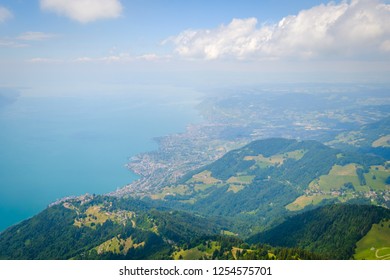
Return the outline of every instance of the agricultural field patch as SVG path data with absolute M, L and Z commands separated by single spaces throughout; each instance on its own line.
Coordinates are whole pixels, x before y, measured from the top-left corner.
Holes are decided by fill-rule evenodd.
M 385 169 L 385 168 L 386 167 L 378 165 L 380 166 L 371 166 L 368 173 L 364 174 L 367 185 L 374 190 L 378 191 L 389 190 L 390 190 L 390 185 L 386 185 L 386 181 L 387 179 L 390 175 L 390 171 L 389 169 Z
M 319 204 L 322 200 L 327 199 L 335 198 L 336 197 L 328 194 L 320 194 L 318 195 L 303 195 L 299 197 L 293 202 L 287 205 L 286 209 L 290 211 L 298 211 L 304 209 L 306 206 L 311 205 L 315 205 Z
M 160 193 L 152 194 L 150 197 L 155 200 L 164 198 L 168 195 L 184 195 L 189 193 L 190 191 L 189 187 L 185 185 L 178 185 L 176 186 L 171 186 L 163 188 L 161 192 Z
M 194 190 L 198 192 L 199 191 L 204 191 L 211 187 L 216 186 L 213 184 L 197 184 L 194 186 Z
M 193 183 L 210 184 L 216 184 L 221 183 L 221 181 L 215 178 L 213 178 L 211 172 L 207 170 L 204 171 L 195 175 L 193 175 L 191 179 L 186 182 L 189 183 Z
M 227 183 L 236 184 L 250 184 L 252 183 L 255 176 L 233 176 L 235 177 L 230 177 L 227 181 Z
M 227 191 L 227 192 L 231 192 L 236 193 L 244 189 L 245 187 L 242 185 L 237 185 L 234 184 L 230 185 Z
M 180 249 L 180 251 L 174 252 L 172 255 L 173 259 L 177 260 L 181 259 L 188 260 L 211 259 L 215 251 L 221 249 L 221 247 L 217 242 L 213 241 L 208 241 L 206 242 L 201 244 L 193 248 L 187 249 L 188 250 Z
M 237 260 L 237 254 L 242 254 L 243 250 L 243 249 L 237 247 L 233 247 L 231 251 L 234 259 Z
M 202 259 L 205 255 L 205 253 L 200 251 L 198 248 L 191 248 L 193 249 L 185 250 L 181 249 L 180 251 L 176 252 L 173 253 L 173 259 L 178 260 L 182 259 L 187 260 L 197 260 Z
M 95 248 L 98 254 L 102 254 L 105 253 L 110 252 L 118 254 L 126 254 L 130 249 L 131 248 L 137 248 L 141 246 L 144 246 L 146 244 L 143 242 L 136 244 L 134 243 L 131 237 L 130 237 L 126 239 L 122 239 L 118 237 L 115 237 L 109 240 L 108 240 Z
M 110 218 L 110 214 L 101 211 L 101 206 L 91 206 L 85 211 L 85 215 L 83 217 L 75 219 L 74 225 L 78 227 L 85 226 L 92 228 L 96 228 L 97 223 L 98 224 L 102 225 L 104 223 Z
M 386 221 L 382 221 L 378 224 L 374 224 L 371 229 L 362 239 L 357 242 L 355 252 L 354 259 L 379 260 L 390 260 L 390 220 Z
M 238 234 L 227 230 L 221 230 L 221 235 L 232 236 L 238 236 Z
M 302 158 L 307 151 L 305 150 L 296 150 L 294 151 L 288 152 L 281 154 L 277 154 L 269 157 L 265 157 L 261 154 L 256 156 L 247 156 L 243 159 L 248 161 L 252 160 L 256 161 L 257 166 L 261 168 L 266 168 L 270 166 L 279 166 L 283 164 L 285 160 L 290 159 L 298 160 Z
M 313 189 L 320 190 L 328 192 L 334 190 L 340 190 L 344 185 L 348 183 L 352 183 L 355 188 L 360 187 L 359 179 L 356 172 L 357 166 L 356 164 L 349 164 L 344 166 L 336 165 L 333 166 L 328 175 L 323 175 L 318 179 L 313 180 L 309 185 L 309 189 Z
M 304 195 L 298 198 L 292 203 L 286 206 L 287 210 L 294 211 L 300 210 L 304 207 L 311 204 L 310 197 L 316 197 L 313 201 L 314 205 L 327 198 L 336 198 L 341 202 L 345 202 L 351 199 L 356 198 L 370 199 L 372 204 L 377 205 L 383 205 L 383 199 L 381 202 L 380 197 L 381 197 L 390 191 L 390 185 L 385 183 L 390 175 L 390 171 L 383 165 L 375 165 L 366 169 L 362 166 L 355 163 L 351 163 L 344 166 L 334 165 L 327 175 L 323 175 L 318 178 L 313 180 L 310 184 Z
M 386 135 L 386 136 L 381 137 L 372 143 L 372 147 L 376 148 L 377 147 L 390 147 L 390 135 Z
M 96 226 L 104 224 L 107 220 L 111 220 L 117 223 L 125 224 L 129 221 L 132 222 L 133 226 L 136 224 L 132 218 L 134 218 L 136 213 L 129 211 L 124 211 L 122 210 L 114 212 L 110 212 L 103 209 L 101 205 L 90 206 L 83 214 L 80 214 L 78 209 L 74 210 L 80 215 L 75 220 L 73 225 L 79 227 L 86 226 L 96 230 Z

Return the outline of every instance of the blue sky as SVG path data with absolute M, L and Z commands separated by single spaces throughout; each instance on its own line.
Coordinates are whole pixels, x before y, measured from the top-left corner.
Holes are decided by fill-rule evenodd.
M 298 1 L 280 0 L 211 1 L 101 0 L 3 0 L 0 5 L 0 87 L 17 87 L 64 83 L 65 79 L 75 87 L 95 81 L 110 83 L 147 83 L 149 78 L 156 83 L 166 79 L 171 83 L 199 83 L 205 86 L 209 83 L 217 84 L 224 83 L 224 79 L 237 83 L 276 82 L 389 82 L 390 68 L 390 3 L 384 0 L 321 1 L 313 0 Z

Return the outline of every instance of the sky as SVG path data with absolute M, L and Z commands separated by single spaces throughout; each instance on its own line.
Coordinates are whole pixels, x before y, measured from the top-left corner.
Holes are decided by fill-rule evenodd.
M 132 85 L 147 85 L 212 86 L 250 84 L 269 82 L 351 82 L 390 83 L 390 1 L 380 0 L 323 1 L 313 0 L 294 1 L 286 0 L 245 0 L 239 1 L 167 0 L 0 0 L 0 88 L 34 88 L 38 91 L 57 88 L 58 92 L 85 88 L 111 88 Z

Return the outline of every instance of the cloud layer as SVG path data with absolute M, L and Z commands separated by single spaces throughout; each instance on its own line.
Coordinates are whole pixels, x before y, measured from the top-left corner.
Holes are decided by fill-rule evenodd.
M 0 6 L 0 23 L 5 22 L 7 20 L 12 18 L 13 16 L 13 15 L 9 10 L 4 7 Z
M 29 31 L 30 32 L 25 32 L 16 37 L 10 38 L 1 38 L 0 36 L 0 48 L 4 47 L 11 48 L 17 48 L 28 47 L 30 42 L 35 41 L 40 41 L 47 40 L 53 38 L 57 36 L 56 34 L 53 34 L 41 32 L 37 32 Z
M 100 19 L 116 18 L 120 16 L 123 8 L 119 0 L 40 0 L 41 8 L 44 10 L 55 12 L 61 15 L 66 16 L 74 20 L 84 23 L 91 22 Z
M 55 35 L 42 32 L 33 32 L 29 31 L 31 32 L 26 32 L 17 37 L 18 40 L 29 41 L 39 41 L 49 39 L 55 36 Z
M 239 19 L 234 19 L 227 25 L 223 25 L 215 29 L 201 30 L 187 30 L 174 37 L 167 40 L 174 43 L 176 52 L 183 57 L 208 59 L 209 60 L 223 58 L 250 59 L 277 59 L 282 57 L 297 58 L 309 58 L 334 57 L 353 58 L 390 56 L 390 5 L 374 0 L 354 0 L 349 2 L 323 4 L 300 12 L 296 15 L 287 16 L 275 24 L 261 24 L 259 28 L 257 18 Z

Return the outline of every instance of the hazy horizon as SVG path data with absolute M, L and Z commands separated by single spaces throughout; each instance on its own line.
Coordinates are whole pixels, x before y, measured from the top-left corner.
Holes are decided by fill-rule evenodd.
M 50 92 L 54 95 L 73 93 L 83 95 L 83 89 L 92 90 L 151 85 L 158 87 L 184 87 L 189 88 L 222 87 L 263 83 L 314 83 L 389 83 L 390 69 L 390 29 L 389 25 L 390 9 L 389 0 L 322 1 L 312 0 L 293 2 L 285 0 L 273 1 L 204 1 L 140 1 L 98 0 L 92 5 L 85 1 L 61 1 L 45 0 L 23 1 L 4 0 L 0 6 L 0 87 L 21 89 L 30 93 Z

